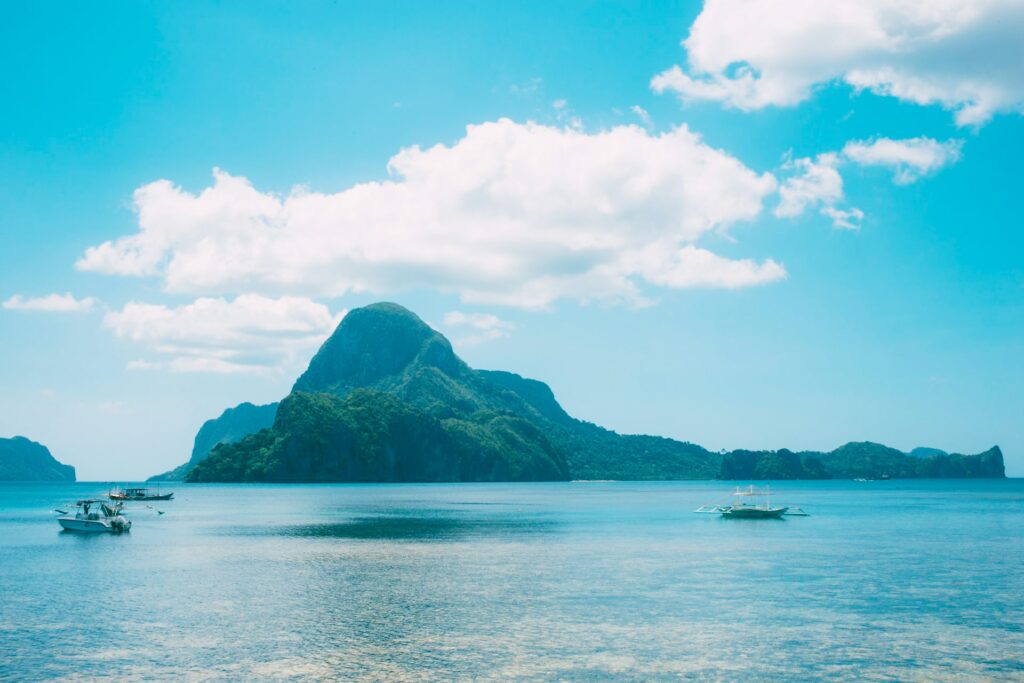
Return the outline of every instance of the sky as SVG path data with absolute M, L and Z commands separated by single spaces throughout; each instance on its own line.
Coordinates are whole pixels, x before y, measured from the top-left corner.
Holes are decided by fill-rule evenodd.
M 1019 210 L 1024 146 L 1024 4 L 1020 0 L 818 1 L 720 0 L 710 2 L 324 3 L 114 3 L 10 6 L 0 32 L 0 434 L 39 440 L 84 480 L 132 480 L 184 463 L 201 422 L 238 403 L 280 400 L 348 309 L 381 300 L 401 302 L 448 336 L 473 367 L 508 370 L 547 381 L 570 414 L 625 433 L 658 434 L 720 448 L 831 449 L 854 439 L 971 453 L 1001 445 L 1010 475 L 1024 477 L 1024 238 Z

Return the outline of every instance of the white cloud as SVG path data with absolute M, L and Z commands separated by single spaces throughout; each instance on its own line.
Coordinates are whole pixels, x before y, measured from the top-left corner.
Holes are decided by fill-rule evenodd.
M 783 179 L 778 191 L 780 200 L 773 213 L 778 217 L 793 217 L 803 214 L 807 209 L 818 207 L 821 214 L 831 218 L 834 227 L 845 229 L 857 229 L 865 214 L 857 208 L 838 208 L 837 204 L 844 200 L 843 180 L 838 168 L 846 161 L 866 166 L 876 165 L 894 168 L 894 181 L 898 184 L 908 184 L 959 160 L 962 141 L 952 140 L 941 142 L 923 137 L 902 140 L 879 139 L 871 141 L 852 141 L 846 144 L 841 153 L 830 152 L 821 154 L 814 158 L 802 158 L 789 161 L 782 166 L 782 171 L 793 173 Z
M 575 115 L 567 100 L 563 98 L 552 101 L 552 107 L 555 112 L 554 119 L 561 125 L 578 132 L 583 132 L 583 123 L 579 116 Z
M 794 217 L 803 213 L 809 208 L 818 207 L 821 214 L 831 219 L 833 227 L 845 229 L 857 229 L 864 214 L 858 208 L 840 209 L 835 205 L 844 199 L 843 182 L 838 169 L 842 159 L 835 153 L 823 153 L 814 158 L 801 158 L 787 162 L 782 168 L 795 173 L 783 181 L 779 189 L 780 201 L 774 211 L 777 217 Z
M 126 365 L 126 369 L 130 371 L 136 371 L 157 370 L 165 367 L 165 363 L 149 361 L 142 359 L 130 360 Z
M 639 105 L 634 105 L 629 108 L 640 120 L 645 128 L 650 129 L 653 127 L 653 120 L 648 111 Z
M 71 293 L 61 294 L 52 294 L 35 298 L 26 298 L 19 294 L 13 295 L 2 303 L 3 309 L 16 310 L 56 312 L 84 312 L 93 309 L 98 302 L 95 298 L 88 297 L 81 299 L 76 299 Z
M 283 198 L 256 190 L 247 180 L 216 170 L 214 185 L 194 195 L 164 179 L 139 188 L 134 195 L 139 231 L 88 249 L 77 265 L 80 269 L 111 274 L 160 277 L 168 291 L 207 294 L 244 292 L 291 293 L 333 297 L 352 291 L 385 292 L 422 286 L 459 294 L 464 301 L 545 308 L 558 299 L 643 302 L 639 286 L 738 286 L 778 280 L 785 272 L 778 263 L 692 257 L 701 251 L 685 251 L 707 233 L 758 217 L 777 184 L 773 175 L 756 173 L 728 154 L 708 146 L 684 126 L 655 136 L 636 126 L 622 126 L 598 133 L 504 120 L 467 127 L 466 135 L 453 145 L 403 149 L 389 161 L 393 180 L 360 184 L 331 195 L 296 189 Z M 699 262 L 700 270 L 689 276 L 683 271 Z M 671 261 L 672 278 L 658 268 Z M 736 278 L 737 269 L 754 275 Z
M 446 329 L 452 330 L 456 337 L 457 342 L 466 345 L 473 345 L 506 337 L 516 328 L 513 324 L 504 320 L 493 314 L 475 313 L 468 313 L 460 311 L 450 311 L 444 315 L 443 324 Z
M 814 87 L 837 80 L 880 94 L 923 105 L 936 104 L 954 112 L 958 125 L 981 125 L 998 112 L 1024 112 L 1024 3 L 1017 0 L 790 0 L 712 0 L 706 3 L 683 43 L 689 68 L 673 67 L 654 77 L 650 85 L 656 92 L 673 91 L 688 100 L 714 100 L 742 110 L 794 105 L 808 98 Z
M 857 230 L 860 226 L 860 221 L 864 218 L 864 213 L 860 209 L 854 208 L 847 210 L 838 209 L 832 206 L 826 206 L 821 208 L 821 213 L 826 216 L 832 219 L 833 227 L 851 230 Z
M 858 164 L 868 166 L 886 166 L 894 169 L 894 181 L 899 184 L 908 184 L 959 160 L 961 154 L 962 140 L 951 140 L 940 142 L 924 136 L 910 139 L 896 140 L 881 138 L 871 141 L 853 141 L 846 144 L 842 152 L 846 157 Z
M 820 204 L 831 206 L 843 198 L 843 180 L 837 169 L 838 157 L 833 153 L 820 154 L 816 159 L 802 158 L 787 163 L 783 168 L 798 171 L 795 175 L 785 179 L 779 189 L 780 201 L 774 212 L 777 217 L 792 217 L 802 214 L 808 207 Z
M 686 246 L 673 252 L 665 248 L 655 247 L 631 256 L 639 261 L 637 266 L 643 269 L 648 280 L 658 285 L 675 288 L 687 288 L 692 287 L 733 289 L 783 280 L 788 275 L 782 265 L 769 258 L 761 263 L 748 259 L 736 260 L 727 259 L 706 250 L 692 246 Z
M 344 312 L 333 316 L 323 304 L 297 297 L 271 298 L 250 294 L 239 296 L 233 300 L 201 298 L 189 304 L 176 307 L 134 302 L 128 303 L 119 311 L 111 311 L 104 317 L 104 324 L 120 338 L 141 344 L 165 359 L 156 361 L 134 360 L 127 365 L 128 370 L 167 369 L 180 372 L 263 372 L 280 367 L 315 350 L 335 328 Z

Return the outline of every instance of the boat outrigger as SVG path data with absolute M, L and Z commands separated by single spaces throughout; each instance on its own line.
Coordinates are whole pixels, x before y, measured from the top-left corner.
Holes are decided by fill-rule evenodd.
M 77 501 L 78 512 L 73 515 L 69 513 L 59 517 L 58 521 L 64 530 L 77 532 L 92 533 L 121 533 L 130 530 L 132 522 L 122 515 L 123 503 L 117 503 L 112 505 L 102 501 L 89 499 Z M 94 506 L 100 507 L 100 512 L 93 511 Z
M 138 487 L 134 488 L 116 488 L 108 492 L 108 496 L 111 500 L 124 501 L 166 501 L 173 499 L 174 493 L 161 494 L 159 490 L 154 494 L 150 489 L 143 487 Z
M 784 516 L 810 516 L 800 508 L 786 506 L 780 507 L 772 505 L 770 487 L 758 489 L 752 485 L 745 489 L 737 487 L 733 495 L 739 498 L 738 502 L 731 505 L 704 505 L 694 511 L 698 513 L 717 514 L 727 518 L 756 519 L 780 518 Z M 757 499 L 764 499 L 760 504 Z

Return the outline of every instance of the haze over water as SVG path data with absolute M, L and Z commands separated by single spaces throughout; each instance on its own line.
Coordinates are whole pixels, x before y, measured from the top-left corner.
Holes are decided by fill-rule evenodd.
M 690 512 L 701 504 L 727 501 L 732 483 L 712 482 L 280 486 L 175 485 L 175 501 L 153 504 L 166 515 L 133 503 L 131 534 L 93 537 L 61 533 L 51 509 L 106 490 L 104 484 L 3 484 L 0 494 L 0 680 L 172 679 L 176 680 L 315 679 L 482 679 L 659 680 L 691 676 L 715 680 L 954 680 L 964 677 L 1015 681 L 1024 677 L 1024 480 L 951 481 L 795 482 L 778 485 L 777 502 L 802 506 L 812 516 L 779 520 L 729 520 Z

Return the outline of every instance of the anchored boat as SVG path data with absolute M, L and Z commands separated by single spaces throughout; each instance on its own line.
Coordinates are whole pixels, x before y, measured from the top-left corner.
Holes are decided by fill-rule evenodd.
M 155 493 L 144 487 L 137 487 L 135 488 L 116 488 L 108 492 L 108 496 L 111 500 L 124 501 L 166 501 L 173 499 L 174 493 L 161 494 L 159 490 Z
M 770 487 L 758 489 L 752 485 L 745 489 L 737 487 L 733 495 L 737 497 L 737 502 L 730 505 L 705 505 L 694 511 L 698 513 L 719 514 L 723 517 L 745 519 L 756 519 L 779 518 L 786 516 L 809 516 L 799 507 L 777 506 L 772 506 Z
M 128 531 L 131 527 L 131 521 L 122 515 L 123 503 L 117 503 L 113 505 L 97 500 L 81 500 L 76 502 L 79 511 L 73 515 L 67 514 L 58 518 L 58 521 L 64 530 L 85 533 L 120 533 Z M 93 507 L 98 507 L 100 512 L 94 511 Z

